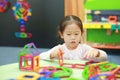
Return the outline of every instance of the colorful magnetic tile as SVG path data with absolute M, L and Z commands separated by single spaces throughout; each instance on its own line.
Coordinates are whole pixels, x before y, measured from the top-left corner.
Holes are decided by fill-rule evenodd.
M 1 13 L 5 12 L 10 5 L 10 2 L 7 0 L 0 0 L 0 13 Z
M 23 74 L 19 76 L 18 75 L 17 80 L 35 80 L 39 79 L 40 75 L 36 74 Z

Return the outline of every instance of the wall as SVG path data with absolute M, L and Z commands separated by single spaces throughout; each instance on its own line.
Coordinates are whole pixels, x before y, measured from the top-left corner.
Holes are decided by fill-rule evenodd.
M 56 45 L 57 43 L 57 39 L 56 28 L 60 20 L 64 15 L 64 0 L 25 0 L 31 5 L 32 11 L 32 15 L 28 21 L 26 25 L 26 32 L 29 32 L 33 34 L 32 38 L 28 38 L 24 39 L 20 38 L 16 38 L 14 35 L 15 32 L 19 31 L 20 26 L 19 25 L 17 21 L 14 18 L 12 14 L 12 7 L 16 2 L 16 0 L 10 0 L 11 5 L 10 6 L 6 13 L 0 13 L 0 46 L 23 46 L 28 43 L 33 42 L 34 42 L 37 47 L 46 48 L 50 48 Z

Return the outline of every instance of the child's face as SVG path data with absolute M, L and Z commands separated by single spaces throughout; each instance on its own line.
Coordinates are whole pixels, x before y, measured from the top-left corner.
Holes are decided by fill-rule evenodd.
M 64 31 L 61 35 L 61 38 L 63 38 L 65 43 L 67 47 L 67 48 L 72 50 L 76 48 L 78 45 L 80 41 L 81 33 L 80 27 L 74 23 L 67 25 Z

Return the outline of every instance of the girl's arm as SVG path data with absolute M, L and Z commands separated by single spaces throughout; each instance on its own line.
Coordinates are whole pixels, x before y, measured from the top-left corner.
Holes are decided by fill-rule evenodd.
M 83 55 L 83 59 L 93 60 L 98 61 L 106 61 L 107 59 L 107 53 L 105 51 L 98 49 L 94 49 L 93 47 L 93 49 L 86 51 L 87 52 Z
M 99 56 L 96 56 L 95 59 L 97 61 L 107 61 L 108 57 L 107 58 L 107 53 L 105 51 L 101 50 L 98 49 Z
M 59 53 L 59 49 L 60 45 L 58 45 L 49 50 L 45 52 L 43 52 L 40 54 L 40 58 L 43 59 L 50 59 L 57 58 L 57 54 Z
M 85 51 L 82 58 L 86 60 L 90 60 L 101 61 L 106 61 L 107 59 L 107 53 L 105 51 L 98 49 L 92 47 L 86 44 L 85 44 L 82 46 L 84 51 Z
M 56 46 L 56 48 L 52 51 L 51 51 L 50 55 L 50 59 L 58 58 L 58 54 L 60 53 L 61 45 L 60 45 Z

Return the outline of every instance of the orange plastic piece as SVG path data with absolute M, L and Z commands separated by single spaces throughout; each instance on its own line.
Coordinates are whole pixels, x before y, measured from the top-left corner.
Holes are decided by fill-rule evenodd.
M 61 67 L 64 63 L 63 57 L 63 53 L 60 49 L 60 53 L 58 55 L 59 64 Z

